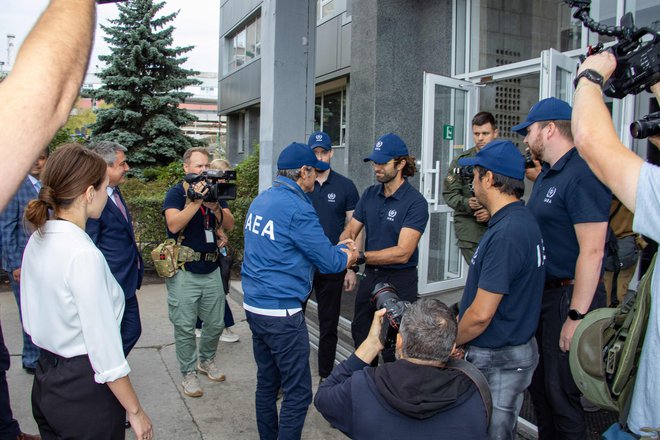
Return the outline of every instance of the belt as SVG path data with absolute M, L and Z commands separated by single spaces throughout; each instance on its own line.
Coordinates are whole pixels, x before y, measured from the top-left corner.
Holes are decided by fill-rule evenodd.
M 218 259 L 219 254 L 216 250 L 215 252 L 194 252 L 193 257 L 193 261 L 195 261 L 216 262 Z
M 554 289 L 567 286 L 574 285 L 574 279 L 551 279 L 553 280 L 546 281 L 544 287 L 544 289 Z

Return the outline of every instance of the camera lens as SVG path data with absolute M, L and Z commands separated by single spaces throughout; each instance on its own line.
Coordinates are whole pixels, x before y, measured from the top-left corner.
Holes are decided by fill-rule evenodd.
M 640 120 L 633 122 L 630 126 L 630 131 L 633 138 L 640 139 L 646 138 L 652 136 L 660 135 L 660 121 L 655 121 Z

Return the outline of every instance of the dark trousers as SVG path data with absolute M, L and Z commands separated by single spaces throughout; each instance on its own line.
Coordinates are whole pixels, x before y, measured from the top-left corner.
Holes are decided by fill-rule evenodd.
M 24 368 L 36 368 L 40 353 L 39 348 L 35 345 L 33 343 L 30 336 L 22 329 L 23 340 L 22 363 Z M 18 308 L 21 325 L 22 327 L 22 314 L 20 302 L 20 284 L 14 281 L 13 277 L 10 273 L 10 282 Z
M 9 439 L 14 440 L 20 433 L 20 428 L 18 422 L 13 417 L 11 409 L 6 373 L 9 369 L 10 365 L 10 358 L 8 350 L 4 342 L 1 325 L 0 326 L 0 440 L 4 440 Z
M 325 378 L 329 376 L 334 366 L 334 363 L 338 338 L 337 326 L 339 320 L 344 277 L 346 272 L 344 271 L 336 274 L 322 274 L 317 272 L 314 277 L 313 286 L 315 291 L 318 308 L 319 332 L 318 365 L 319 376 Z
M 136 344 L 141 334 L 142 330 L 137 295 L 135 295 L 130 298 L 126 298 L 124 312 L 121 323 L 120 330 L 124 354 L 127 356 Z
M 416 267 L 401 269 L 384 269 L 373 266 L 367 266 L 365 269 L 366 278 L 361 281 L 358 290 L 355 301 L 354 315 L 351 327 L 354 344 L 356 348 L 366 339 L 373 320 L 375 309 L 374 305 L 371 304 L 370 299 L 373 289 L 379 282 L 386 282 L 391 284 L 396 288 L 398 297 L 402 300 L 413 302 L 417 300 L 417 295 L 418 291 L 417 286 L 417 271 Z M 384 362 L 391 362 L 395 360 L 394 349 L 383 350 L 382 354 Z M 378 364 L 378 357 L 372 363 L 373 367 Z
M 32 392 L 32 407 L 34 419 L 37 423 L 41 437 L 45 440 L 56 439 L 86 439 L 93 440 L 100 439 L 117 440 L 125 438 L 125 410 L 106 384 L 99 384 L 94 381 L 94 373 L 87 355 L 65 358 L 42 350 L 36 371 Z
M 559 339 L 562 327 L 567 317 L 574 286 L 566 286 L 557 288 L 544 290 L 540 320 L 536 335 L 539 351 L 539 364 L 534 374 L 529 389 L 536 414 L 540 440 L 587 439 L 585 417 L 580 402 L 580 392 L 571 375 L 568 352 L 562 352 L 559 347 Z M 604 286 L 600 282 L 591 309 L 604 306 L 605 296 Z
M 309 339 L 304 314 L 300 312 L 287 317 L 274 317 L 255 314 L 246 310 L 246 317 L 252 333 L 253 352 L 257 367 L 257 384 L 255 396 L 256 418 L 260 440 L 289 440 L 300 439 L 307 412 L 312 399 L 311 376 L 309 361 Z M 284 395 L 278 419 L 276 402 L 280 385 L 283 390 Z

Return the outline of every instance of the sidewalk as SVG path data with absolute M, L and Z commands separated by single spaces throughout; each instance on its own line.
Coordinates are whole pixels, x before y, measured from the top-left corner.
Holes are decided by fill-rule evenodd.
M 153 423 L 157 439 L 190 440 L 258 439 L 255 417 L 254 394 L 256 383 L 256 367 L 252 355 L 251 334 L 241 305 L 233 298 L 239 298 L 238 292 L 232 292 L 229 302 L 237 324 L 231 329 L 241 336 L 240 342 L 231 344 L 220 342 L 216 361 L 227 377 L 226 382 L 214 383 L 200 375 L 204 396 L 200 398 L 190 398 L 182 395 L 180 384 L 182 379 L 175 356 L 173 331 L 167 315 L 166 289 L 164 284 L 144 285 L 139 294 L 143 333 L 128 359 L 132 370 L 130 377 L 143 406 Z M 22 340 L 16 304 L 11 291 L 0 291 L 0 319 L 6 343 L 11 355 L 11 368 L 7 375 L 13 412 L 23 431 L 29 433 L 37 433 L 36 425 L 31 415 L 30 398 L 32 377 L 22 370 L 20 355 L 22 347 Z M 346 437 L 340 432 L 332 428 L 311 404 L 302 437 L 311 440 L 341 439 Z M 310 357 L 314 393 L 318 385 L 316 354 L 312 349 Z M 231 289 L 240 288 L 239 282 L 234 281 Z M 135 438 L 131 433 L 127 438 Z

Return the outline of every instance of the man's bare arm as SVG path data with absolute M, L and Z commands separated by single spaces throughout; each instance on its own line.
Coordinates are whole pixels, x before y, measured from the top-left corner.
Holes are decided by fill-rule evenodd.
M 461 314 L 456 341 L 456 345 L 462 345 L 471 341 L 481 335 L 488 327 L 493 318 L 502 299 L 503 295 L 478 288 L 475 298 L 471 305 Z
M 0 153 L 3 159 L 0 169 L 0 209 L 4 208 L 35 160 L 57 131 L 66 121 L 79 92 L 91 52 L 96 17 L 95 0 L 52 0 L 20 48 L 12 72 L 0 85 L 0 126 Z
M 585 223 L 575 224 L 574 227 L 579 245 L 579 253 L 575 269 L 575 282 L 571 301 L 569 309 L 574 309 L 583 314 L 587 312 L 592 302 L 599 281 L 604 251 L 605 238 L 607 233 L 607 221 L 597 223 Z M 562 351 L 568 351 L 575 331 L 580 321 L 574 321 L 570 319 L 566 319 L 561 331 L 559 344 Z
M 605 105 L 598 85 L 582 77 L 575 92 L 572 116 L 572 128 L 575 144 L 580 154 L 600 181 L 610 188 L 613 192 L 631 211 L 635 212 L 637 184 L 643 160 L 621 143 L 615 130 L 610 114 Z M 580 72 L 590 68 L 600 73 L 607 80 L 616 67 L 616 60 L 610 52 L 602 52 L 587 58 L 580 68 Z
M 420 238 L 422 234 L 415 229 L 403 227 L 400 232 L 398 241 L 396 246 L 391 247 L 375 251 L 371 251 L 365 252 L 366 262 L 371 265 L 403 264 L 407 263 L 417 247 Z

